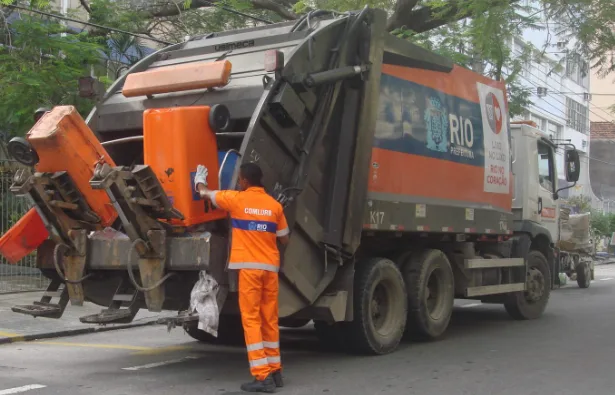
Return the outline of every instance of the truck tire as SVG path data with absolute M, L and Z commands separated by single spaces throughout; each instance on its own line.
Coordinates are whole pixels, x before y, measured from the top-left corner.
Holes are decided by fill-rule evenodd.
M 245 344 L 242 325 L 240 316 L 232 315 L 221 315 L 219 318 L 218 337 L 217 338 L 202 330 L 198 329 L 197 322 L 192 323 L 184 327 L 185 332 L 191 337 L 197 341 L 210 344 L 225 345 L 241 345 Z
M 429 340 L 438 338 L 445 332 L 450 322 L 453 310 L 454 300 L 454 277 L 451 265 L 445 254 L 439 250 L 431 249 L 412 255 L 403 268 L 403 276 L 406 284 L 408 295 L 408 320 L 406 329 L 407 335 Z
M 407 294 L 402 275 L 395 263 L 388 259 L 382 258 L 373 258 L 359 264 L 355 273 L 353 295 L 354 318 L 352 322 L 341 323 L 340 327 L 344 332 L 350 351 L 363 354 L 381 355 L 394 351 L 398 346 L 403 336 L 406 324 L 407 314 Z
M 547 260 L 541 252 L 533 250 L 528 255 L 528 290 L 524 292 L 518 292 L 508 295 L 507 300 L 504 304 L 506 310 L 512 318 L 519 320 L 526 320 L 539 318 L 543 313 L 546 308 L 550 295 L 551 283 L 549 266 Z
M 576 279 L 577 283 L 580 288 L 589 288 L 591 282 L 592 276 L 590 267 L 587 262 L 580 262 L 575 269 L 577 274 Z

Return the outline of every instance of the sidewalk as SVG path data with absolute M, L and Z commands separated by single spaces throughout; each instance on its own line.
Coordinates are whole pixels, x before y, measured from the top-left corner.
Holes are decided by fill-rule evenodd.
M 89 324 L 83 324 L 79 321 L 79 317 L 100 312 L 104 307 L 87 302 L 81 307 L 68 305 L 61 319 L 37 318 L 12 312 L 11 307 L 18 305 L 27 305 L 42 297 L 43 292 L 26 292 L 11 294 L 0 294 L 0 344 L 59 337 L 103 331 L 115 330 L 155 324 L 158 318 L 177 315 L 171 312 L 152 313 L 142 308 L 131 324 L 109 324 L 104 326 Z

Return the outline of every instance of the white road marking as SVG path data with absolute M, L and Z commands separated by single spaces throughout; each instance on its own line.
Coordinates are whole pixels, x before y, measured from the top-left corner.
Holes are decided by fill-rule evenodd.
M 164 361 L 137 366 L 122 368 L 122 370 L 137 371 L 137 370 L 148 369 L 162 366 L 172 364 L 183 362 L 190 359 L 198 359 L 198 357 L 192 356 L 188 356 L 178 359 Z M 2 393 L 0 393 L 0 395 L 2 395 Z
M 32 384 L 30 385 L 26 385 L 21 387 L 17 387 L 3 390 L 0 390 L 0 395 L 7 395 L 20 393 L 32 390 L 37 389 L 45 388 L 47 386 L 43 385 L 37 384 Z
M 473 307 L 482 305 L 482 303 L 472 303 L 468 304 L 460 306 L 460 307 L 465 308 Z
M 613 280 L 613 277 L 609 277 L 605 278 L 601 278 L 600 280 L 602 281 Z

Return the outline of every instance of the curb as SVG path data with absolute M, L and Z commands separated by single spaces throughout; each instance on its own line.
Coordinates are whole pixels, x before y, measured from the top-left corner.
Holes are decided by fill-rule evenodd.
M 21 342 L 25 342 L 44 339 L 58 338 L 63 337 L 72 336 L 102 332 L 140 327 L 152 325 L 155 325 L 158 318 L 149 321 L 116 326 L 107 326 L 93 327 L 69 329 L 57 331 L 34 334 L 21 335 L 9 337 L 4 337 L 0 338 L 0 345 Z

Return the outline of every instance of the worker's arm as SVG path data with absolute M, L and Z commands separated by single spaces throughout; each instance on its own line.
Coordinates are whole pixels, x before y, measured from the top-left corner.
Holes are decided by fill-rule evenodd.
M 287 245 L 289 242 L 289 229 L 283 210 L 281 206 L 280 207 L 278 218 L 276 236 L 282 245 Z
M 201 198 L 209 200 L 217 207 L 223 210 L 230 212 L 233 207 L 234 199 L 238 192 L 236 191 L 227 191 L 211 190 L 207 188 L 207 183 L 208 169 L 204 166 L 198 165 L 196 174 L 194 178 L 194 185 Z

